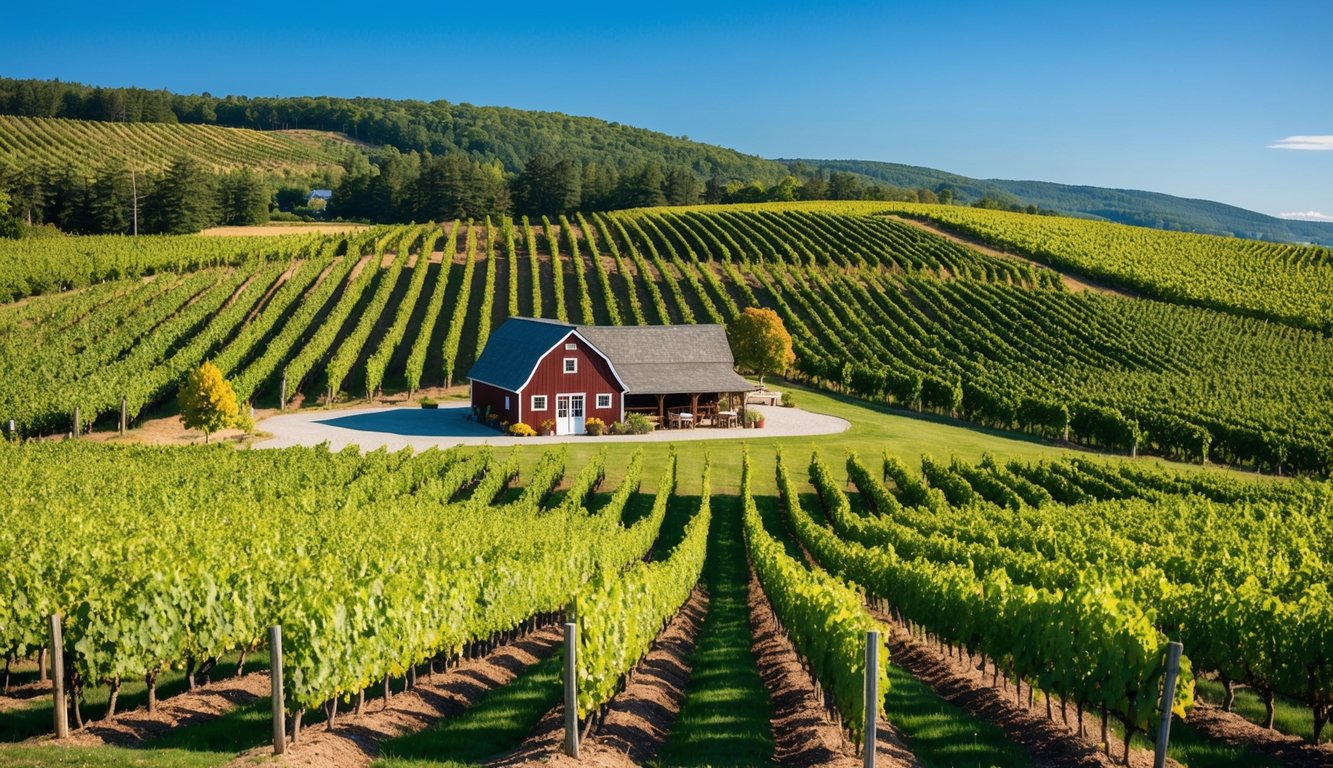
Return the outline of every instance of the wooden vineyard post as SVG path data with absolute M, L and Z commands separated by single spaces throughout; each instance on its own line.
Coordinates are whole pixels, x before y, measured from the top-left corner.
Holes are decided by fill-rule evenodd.
M 1155 746 L 1154 768 L 1164 768 L 1167 755 L 1172 714 L 1172 709 L 1183 647 L 1180 642 L 1169 642 L 1167 648 L 1166 670 L 1161 703 L 1161 714 Z
M 122 437 L 127 430 L 127 399 L 123 396 L 120 403 L 119 426 L 119 433 Z
M 279 411 L 284 411 L 285 409 L 287 386 L 287 372 L 285 368 L 284 369 L 280 385 Z
M 8 422 L 8 430 L 7 434 L 10 439 L 15 439 L 17 436 L 16 427 L 16 423 L 14 419 L 10 419 Z
M 281 629 L 280 625 L 273 625 L 269 629 L 271 690 L 272 700 L 273 750 L 275 755 L 280 755 L 286 752 L 285 709 L 284 707 Z
M 564 711 L 565 731 L 564 748 L 565 754 L 575 759 L 579 759 L 579 741 L 577 705 L 577 624 L 569 621 L 565 626 L 564 638 L 565 652 L 564 679 Z
M 877 720 L 879 704 L 878 677 L 878 662 L 879 632 L 875 630 L 866 631 L 865 647 L 864 707 L 865 711 L 863 754 L 863 768 L 874 768 L 876 762 Z
M 76 405 L 73 412 L 72 425 L 72 432 L 74 439 L 78 439 L 80 437 L 81 429 L 80 408 Z
M 50 643 L 53 684 L 54 725 L 56 738 L 63 739 L 69 736 L 68 714 L 65 690 L 62 626 L 60 615 L 52 613 L 49 618 Z

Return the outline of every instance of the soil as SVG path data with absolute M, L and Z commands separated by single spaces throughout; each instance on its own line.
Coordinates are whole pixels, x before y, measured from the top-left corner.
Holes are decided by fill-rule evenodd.
M 1021 261 L 1032 266 L 1051 270 L 1060 275 L 1063 283 L 1068 290 L 1075 293 L 1087 291 L 1130 298 L 1134 298 L 1138 295 L 1131 291 L 1094 280 L 1036 260 L 1016 252 L 998 249 L 975 238 L 950 230 L 931 222 L 926 222 L 911 218 L 892 215 L 886 217 L 928 232 L 969 248 L 1001 259 Z
M 369 703 L 360 717 L 350 711 L 338 713 L 333 731 L 321 724 L 302 730 L 297 744 L 289 744 L 286 754 L 271 761 L 281 765 L 304 766 L 366 766 L 377 756 L 381 742 L 425 729 L 439 719 L 466 711 L 482 694 L 511 682 L 528 668 L 553 652 L 562 640 L 559 627 L 548 627 L 495 650 L 483 658 L 467 660 L 443 674 L 421 675 L 412 691 L 395 694 L 386 704 L 382 699 Z M 228 765 L 247 766 L 271 756 L 271 746 L 242 753 Z
M 1011 740 L 1029 749 L 1040 765 L 1056 766 L 1107 767 L 1122 764 L 1121 741 L 1112 733 L 1112 752 L 1116 758 L 1107 757 L 1100 749 L 1100 719 L 1091 713 L 1084 714 L 1085 737 L 1078 737 L 1076 730 L 1076 713 L 1071 704 L 1068 710 L 1070 727 L 1064 725 L 1057 700 L 1051 700 L 1055 720 L 1046 719 L 1046 701 L 1039 695 L 1029 707 L 1027 687 L 1022 688 L 1021 702 L 1017 701 L 1013 685 L 1001 675 L 999 687 L 992 687 L 992 672 L 989 665 L 984 673 L 960 654 L 957 658 L 946 654 L 935 645 L 913 637 L 886 614 L 875 612 L 876 617 L 891 627 L 890 650 L 892 662 L 921 680 L 943 698 L 973 715 L 999 726 Z M 1153 763 L 1153 753 L 1147 750 L 1131 749 L 1130 766 L 1149 768 Z M 1179 766 L 1174 760 L 1167 759 L 1168 766 Z
M 1326 768 L 1333 765 L 1333 742 L 1326 742 L 1316 746 L 1296 736 L 1283 733 L 1257 725 L 1236 714 L 1196 700 L 1195 708 L 1190 712 L 1187 723 L 1209 737 L 1230 745 L 1246 745 L 1258 752 L 1272 757 L 1284 765 L 1299 768 Z
M 0 696 L 0 713 L 13 709 L 29 706 L 33 699 L 51 695 L 52 686 L 49 682 L 34 682 L 21 685 L 11 685 L 7 694 Z
M 239 678 L 231 678 L 201 686 L 194 691 L 182 693 L 159 702 L 157 712 L 149 714 L 144 707 L 119 713 L 112 721 L 101 720 L 86 724 L 82 730 L 73 731 L 65 743 L 78 746 L 93 746 L 106 744 L 127 746 L 160 736 L 177 727 L 191 725 L 221 716 L 236 707 L 244 705 L 269 695 L 271 683 L 268 673 L 264 671 L 247 674 Z
M 761 676 L 769 691 L 773 706 L 772 729 L 775 740 L 775 762 L 785 766 L 834 766 L 838 768 L 854 768 L 863 764 L 841 727 L 835 724 L 817 696 L 810 673 L 805 668 L 790 641 L 778 624 L 760 583 L 751 571 L 749 590 L 750 623 L 753 636 L 752 647 Z M 905 746 L 900 731 L 881 718 L 877 725 L 876 765 L 897 768 L 920 768 L 921 764 Z
M 609 702 L 606 719 L 590 738 L 581 743 L 579 761 L 562 754 L 564 706 L 558 706 L 544 716 L 532 733 L 518 749 L 487 764 L 504 767 L 545 765 L 566 766 L 634 766 L 649 762 L 663 744 L 683 704 L 692 669 L 689 660 L 708 607 L 708 598 L 702 587 L 696 587 L 687 601 L 656 640 L 649 652 L 631 673 L 626 688 Z

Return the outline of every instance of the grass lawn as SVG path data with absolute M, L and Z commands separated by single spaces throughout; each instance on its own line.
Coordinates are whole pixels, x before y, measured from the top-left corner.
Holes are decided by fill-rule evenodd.
M 72 768 L 119 768 L 123 767 L 164 768 L 211 768 L 226 764 L 234 757 L 234 753 L 215 753 L 173 749 L 153 750 L 105 747 L 17 746 L 19 745 L 0 746 L 0 765 L 9 768 L 45 768 L 51 766 L 68 766 Z

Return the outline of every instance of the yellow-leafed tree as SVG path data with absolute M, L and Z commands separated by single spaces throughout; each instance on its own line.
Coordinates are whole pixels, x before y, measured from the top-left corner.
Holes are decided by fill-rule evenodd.
M 761 387 L 765 373 L 785 371 L 795 360 L 791 336 L 787 331 L 780 316 L 771 309 L 748 307 L 732 321 L 728 330 L 729 340 L 737 365 L 758 372 Z
M 198 429 L 204 431 L 206 443 L 211 433 L 230 426 L 242 426 L 242 421 L 235 393 L 231 385 L 216 366 L 210 362 L 205 362 L 200 368 L 190 373 L 179 392 L 179 398 L 184 426 L 188 429 Z

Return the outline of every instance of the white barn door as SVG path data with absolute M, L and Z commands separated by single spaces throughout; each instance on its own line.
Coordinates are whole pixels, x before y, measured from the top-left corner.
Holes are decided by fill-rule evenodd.
M 556 434 L 561 435 L 575 435 L 582 434 L 585 430 L 585 394 L 556 394 Z

